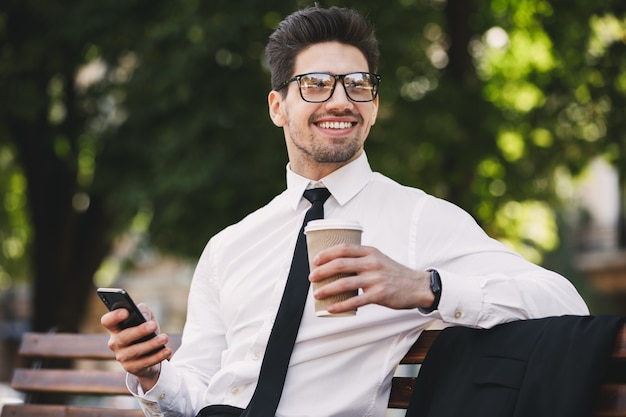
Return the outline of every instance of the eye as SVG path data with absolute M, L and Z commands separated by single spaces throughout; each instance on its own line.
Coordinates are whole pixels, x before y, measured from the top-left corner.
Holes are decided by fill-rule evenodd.
M 302 87 L 309 89 L 321 89 L 332 88 L 333 82 L 333 78 L 325 74 L 308 74 L 310 75 L 303 76 L 300 81 Z
M 344 83 L 346 87 L 354 89 L 363 89 L 367 90 L 372 88 L 371 78 L 367 77 L 362 74 L 356 74 L 352 76 L 345 76 Z

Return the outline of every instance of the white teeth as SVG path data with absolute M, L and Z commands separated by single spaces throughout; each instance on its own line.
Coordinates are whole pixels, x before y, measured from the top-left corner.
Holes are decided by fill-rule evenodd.
M 351 127 L 353 123 L 347 122 L 322 122 L 318 125 L 322 128 L 327 129 L 346 129 Z

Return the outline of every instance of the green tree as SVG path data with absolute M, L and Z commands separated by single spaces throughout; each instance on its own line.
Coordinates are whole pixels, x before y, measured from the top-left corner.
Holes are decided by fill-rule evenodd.
M 0 282 L 31 273 L 35 291 L 35 329 L 44 330 L 54 326 L 76 330 L 94 274 L 117 236 L 134 224 L 144 224 L 150 243 L 161 250 L 195 258 L 211 235 L 264 203 L 284 187 L 284 166 L 287 161 L 281 131 L 270 124 L 265 97 L 270 86 L 263 54 L 265 40 L 279 19 L 307 2 L 272 0 L 149 2 L 145 0 L 107 1 L 7 0 L 0 4 L 0 187 L 4 197 L 0 212 L 1 261 Z M 378 121 L 366 146 L 373 167 L 403 182 L 456 202 L 472 213 L 492 234 L 506 240 L 532 258 L 555 246 L 556 229 L 549 210 L 558 203 L 557 173 L 577 174 L 594 155 L 605 155 L 623 172 L 624 139 L 623 104 L 626 82 L 624 55 L 624 6 L 617 0 L 586 2 L 579 0 L 398 0 L 387 2 L 368 0 L 353 4 L 372 19 L 381 42 L 381 106 Z M 18 261 L 30 255 L 30 269 Z M 323 5 L 350 5 L 335 0 Z
M 404 1 L 401 23 L 415 16 L 431 15 L 411 29 L 412 22 L 400 27 L 400 32 L 413 34 L 413 39 L 393 36 L 392 27 L 398 27 L 398 10 L 382 12 L 376 17 L 382 32 L 385 54 L 383 73 L 396 75 L 395 84 L 383 90 L 384 104 L 390 107 L 390 124 L 383 120 L 374 136 L 384 149 L 375 148 L 378 166 L 403 182 L 419 186 L 461 205 L 473 214 L 491 234 L 508 241 L 525 255 L 537 260 L 541 252 L 555 248 L 556 226 L 551 210 L 559 206 L 563 193 L 559 186 L 561 176 L 577 175 L 591 158 L 602 155 L 612 161 L 624 177 L 624 124 L 620 116 L 624 95 L 616 83 L 625 68 L 623 60 L 624 5 L 616 1 L 583 2 L 531 0 L 462 1 L 433 2 L 442 5 L 442 13 L 434 13 L 430 2 Z

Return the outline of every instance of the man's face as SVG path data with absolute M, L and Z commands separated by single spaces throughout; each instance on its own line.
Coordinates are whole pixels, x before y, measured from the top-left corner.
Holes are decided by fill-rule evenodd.
M 330 100 L 320 103 L 310 103 L 303 100 L 298 89 L 298 83 L 294 81 L 284 88 L 288 89 L 285 99 L 279 92 L 271 91 L 268 100 L 272 119 L 277 126 L 283 127 L 290 161 L 290 166 L 293 171 L 308 178 L 318 179 L 324 176 L 355 159 L 362 153 L 364 143 L 371 127 L 375 122 L 378 106 L 378 97 L 372 102 L 354 102 L 348 98 L 340 79 Z M 316 72 L 325 72 L 340 74 L 369 71 L 366 59 L 358 48 L 336 42 L 315 44 L 302 51 L 296 58 L 294 75 Z

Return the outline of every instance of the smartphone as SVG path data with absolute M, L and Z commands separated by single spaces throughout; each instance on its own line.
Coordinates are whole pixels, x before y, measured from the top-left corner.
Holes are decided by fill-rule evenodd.
M 129 317 L 120 323 L 120 327 L 123 329 L 136 326 L 146 321 L 143 315 L 128 293 L 123 288 L 98 288 L 97 293 L 100 298 L 108 309 L 110 311 L 121 308 L 125 308 L 129 313 Z M 137 340 L 133 343 L 139 343 L 150 339 L 156 337 L 156 333 L 153 333 Z

